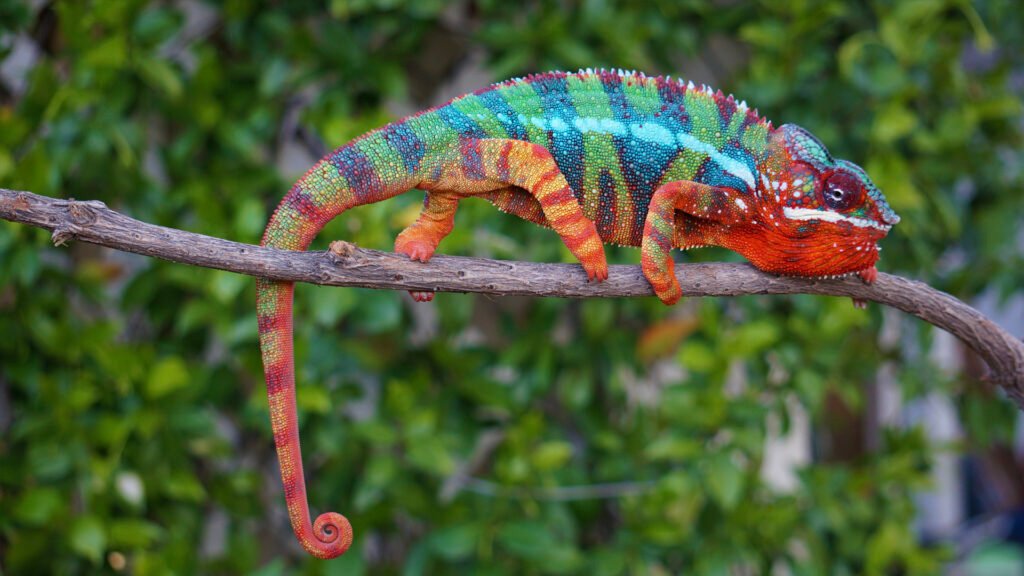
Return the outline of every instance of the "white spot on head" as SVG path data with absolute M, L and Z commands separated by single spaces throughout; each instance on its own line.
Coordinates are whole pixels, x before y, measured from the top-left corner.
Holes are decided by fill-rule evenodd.
M 736 197 L 734 201 L 742 210 L 746 211 L 747 209 L 746 203 L 740 198 Z

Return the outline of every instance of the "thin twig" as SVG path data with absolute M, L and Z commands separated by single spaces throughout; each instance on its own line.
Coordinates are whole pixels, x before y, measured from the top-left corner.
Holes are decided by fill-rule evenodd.
M 580 266 L 571 264 L 543 264 L 438 255 L 427 264 L 410 261 L 406 256 L 348 246 L 336 252 L 294 252 L 249 245 L 140 222 L 107 208 L 102 202 L 54 199 L 30 193 L 0 189 L 0 218 L 49 229 L 56 245 L 73 239 L 162 259 L 284 281 L 400 290 L 461 292 L 582 298 L 599 297 L 648 296 L 652 293 L 638 266 L 611 265 L 609 279 L 599 284 L 588 283 Z M 841 296 L 877 302 L 914 315 L 955 335 L 985 360 L 991 370 L 986 379 L 1004 388 L 1008 396 L 1024 411 L 1024 343 L 957 298 L 916 281 L 882 273 L 870 287 L 853 276 L 832 281 L 769 275 L 743 263 L 679 264 L 676 272 L 684 294 L 693 297 L 762 294 L 808 294 Z

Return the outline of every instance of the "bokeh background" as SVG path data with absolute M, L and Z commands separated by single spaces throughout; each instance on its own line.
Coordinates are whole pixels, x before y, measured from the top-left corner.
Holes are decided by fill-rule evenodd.
M 998 391 L 976 379 L 982 367 L 958 342 L 915 319 L 877 306 L 859 312 L 845 299 L 804 296 L 687 300 L 670 310 L 652 298 L 576 301 L 440 294 L 432 305 L 414 305 L 405 293 L 301 286 L 296 290 L 298 398 L 311 507 L 348 514 L 356 529 L 356 545 L 343 559 L 325 563 L 306 558 L 288 528 L 268 421 L 257 342 L 253 278 L 152 260 L 78 243 L 55 249 L 45 231 L 0 221 L 0 574 L 585 574 L 844 575 L 1023 574 L 1024 439 L 1020 416 Z M 864 165 L 904 219 L 885 242 L 881 269 L 926 281 L 982 308 L 1019 337 L 1024 331 L 1024 121 L 1024 10 L 1018 1 L 650 1 L 352 0 L 269 2 L 9 0 L 0 4 L 0 185 L 58 197 L 95 199 L 145 221 L 255 244 L 274 204 L 318 156 L 371 128 L 497 80 L 541 70 L 610 67 L 678 75 L 735 93 L 771 119 L 808 127 L 836 154 Z M 470 200 L 441 249 L 445 253 L 538 261 L 572 261 L 557 237 Z M 337 238 L 384 250 L 417 213 L 423 195 L 416 193 L 352 211 L 330 225 L 315 246 Z M 679 256 L 684 261 L 738 260 L 732 253 L 710 249 Z M 613 262 L 638 263 L 637 250 L 612 249 Z

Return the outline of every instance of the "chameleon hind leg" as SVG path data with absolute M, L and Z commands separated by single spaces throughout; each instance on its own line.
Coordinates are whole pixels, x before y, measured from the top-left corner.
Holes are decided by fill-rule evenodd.
M 544 214 L 543 209 L 536 198 L 524 190 L 513 186 L 510 186 L 482 195 L 486 199 L 503 212 L 513 215 L 543 227 L 552 228 Z
M 670 255 L 671 247 L 676 246 L 684 248 L 716 243 L 715 232 L 722 227 L 742 222 L 746 205 L 742 199 L 742 194 L 732 189 L 714 187 L 690 181 L 673 181 L 660 186 L 653 195 L 647 213 L 641 244 L 641 262 L 642 270 L 658 298 L 668 305 L 675 304 L 683 294 L 674 272 L 674 263 Z M 676 211 L 684 213 L 685 217 L 677 220 Z
M 401 232 L 395 242 L 395 251 L 408 256 L 413 260 L 424 262 L 429 261 L 441 240 L 449 234 L 454 226 L 454 215 L 457 208 L 459 199 L 441 191 L 426 193 L 423 209 L 415 222 Z M 551 227 L 538 200 L 525 190 L 512 186 L 507 187 L 480 195 L 502 211 L 547 228 Z M 433 301 L 434 292 L 410 291 L 412 298 L 418 302 Z
M 452 193 L 441 191 L 433 191 L 426 194 L 423 208 L 416 221 L 401 232 L 395 239 L 395 252 L 407 255 L 414 261 L 428 262 L 433 255 L 440 241 L 452 231 L 454 224 L 454 218 L 460 197 Z M 434 292 L 408 291 L 416 302 L 425 302 L 433 300 Z
M 479 196 L 490 199 L 503 197 L 510 186 L 530 194 L 536 200 L 545 221 L 561 238 L 570 251 L 581 263 L 589 279 L 601 281 L 607 278 L 608 270 L 603 244 L 592 221 L 585 216 L 568 183 L 548 150 L 542 146 L 525 141 L 506 139 L 465 139 L 460 144 L 454 158 L 440 164 L 431 176 L 419 183 L 421 188 L 455 193 L 458 197 Z M 518 215 L 529 215 L 528 219 L 540 219 L 531 209 L 523 208 Z

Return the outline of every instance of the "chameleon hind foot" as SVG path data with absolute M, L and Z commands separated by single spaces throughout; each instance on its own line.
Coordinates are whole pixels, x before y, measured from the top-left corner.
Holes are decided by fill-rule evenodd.
M 426 263 L 432 258 L 437 245 L 428 241 L 413 239 L 408 236 L 404 237 L 400 234 L 395 243 L 395 252 L 408 256 L 411 260 Z M 434 298 L 434 292 L 426 291 L 409 291 L 410 296 L 417 302 L 431 302 Z
M 437 191 L 428 193 L 424 200 L 424 206 L 416 221 L 401 232 L 396 238 L 394 247 L 396 252 L 408 256 L 411 260 L 426 263 L 432 258 L 440 241 L 450 233 L 454 225 L 454 217 L 458 204 L 458 199 L 455 195 Z M 433 300 L 435 293 L 427 291 L 408 291 L 415 302 L 428 302 Z

